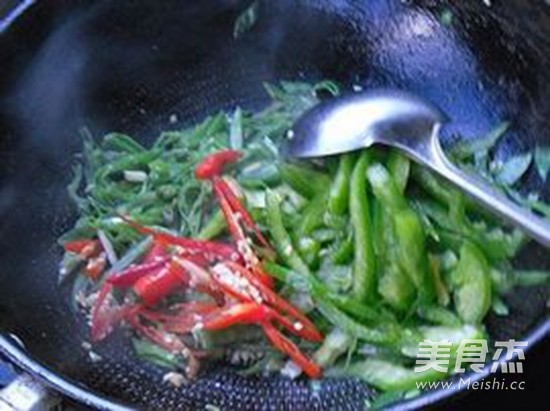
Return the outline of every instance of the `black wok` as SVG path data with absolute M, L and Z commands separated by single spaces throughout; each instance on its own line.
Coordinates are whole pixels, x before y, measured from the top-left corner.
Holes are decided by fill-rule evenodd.
M 18 365 L 64 394 L 95 407 L 117 409 L 123 406 L 151 409 L 204 409 L 208 403 L 224 409 L 361 409 L 370 391 L 354 380 L 324 380 L 318 392 L 306 381 L 293 382 L 276 377 L 247 379 L 220 368 L 210 370 L 194 384 L 173 390 L 160 383 L 162 370 L 136 360 L 120 335 L 98 350 L 105 360 L 93 363 L 80 343 L 87 338 L 87 331 L 69 307 L 67 296 L 57 288 L 57 265 L 61 254 L 55 239 L 75 221 L 75 211 L 65 194 L 74 154 L 82 148 L 77 130 L 85 125 L 96 135 L 116 129 L 133 135 L 145 143 L 153 141 L 160 130 L 192 123 L 208 113 L 241 105 L 255 110 L 268 101 L 260 83 L 280 79 L 334 79 L 346 85 L 391 86 L 407 89 L 431 100 L 448 113 L 452 120 L 443 137 L 448 144 L 459 136 L 477 138 L 505 119 L 513 124 L 497 153 L 503 157 L 540 145 L 550 145 L 550 62 L 549 11 L 543 1 L 500 1 L 488 8 L 481 0 L 456 2 L 372 0 L 368 1 L 282 0 L 261 2 L 259 24 L 238 41 L 232 37 L 233 21 L 247 3 L 235 0 L 187 1 L 41 1 L 35 4 L 0 36 L 0 333 L 0 350 Z M 507 298 L 512 314 L 506 318 L 489 317 L 488 328 L 494 339 L 529 339 L 531 344 L 543 338 L 550 328 L 546 303 L 550 295 L 548 287 L 518 290 Z M 523 254 L 524 266 L 549 267 L 548 253 L 533 245 Z M 406 408 L 424 406 L 457 391 L 434 391 L 399 406 Z M 533 173 L 528 187 L 538 189 L 541 183 Z M 168 120 L 174 112 L 181 122 L 171 126 Z M 447 9 L 453 16 L 450 22 L 441 16 Z M 15 335 L 24 344 L 24 349 L 10 336 Z

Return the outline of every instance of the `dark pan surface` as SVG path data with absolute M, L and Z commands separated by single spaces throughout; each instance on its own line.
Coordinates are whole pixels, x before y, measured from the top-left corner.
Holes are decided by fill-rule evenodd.
M 0 39 L 0 331 L 17 334 L 32 357 L 83 387 L 119 402 L 150 409 L 202 409 L 209 403 L 228 409 L 360 409 L 369 393 L 358 381 L 326 380 L 315 386 L 305 380 L 294 383 L 279 378 L 245 379 L 226 371 L 212 370 L 195 384 L 176 390 L 160 385 L 162 371 L 134 359 L 120 336 L 98 350 L 105 360 L 93 364 L 80 345 L 88 336 L 55 284 L 60 251 L 55 244 L 56 238 L 73 223 L 75 215 L 65 192 L 74 155 L 82 148 L 77 129 L 87 125 L 96 135 L 117 129 L 137 136 L 147 144 L 162 130 L 194 122 L 206 114 L 240 105 L 255 109 L 268 101 L 260 83 L 280 79 L 335 79 L 347 85 L 394 86 L 417 92 L 442 107 L 453 121 L 444 131 L 447 143 L 460 135 L 470 139 L 482 135 L 503 120 L 511 120 L 513 127 L 498 153 L 503 156 L 550 142 L 549 64 L 550 44 L 541 29 L 548 21 L 548 13 L 526 4 L 520 11 L 537 16 L 528 24 L 511 5 L 486 8 L 481 1 L 451 6 L 443 2 L 408 2 L 384 0 L 357 1 L 293 1 L 261 2 L 259 24 L 241 40 L 232 39 L 232 22 L 244 4 L 237 1 L 155 1 L 134 2 L 80 1 L 43 1 L 36 5 Z M 506 320 L 491 318 L 488 325 L 495 339 L 528 336 L 547 316 L 548 289 L 520 290 L 508 298 L 513 314 Z M 549 266 L 542 250 L 532 246 L 524 255 L 525 265 L 533 267 Z M 455 15 L 450 25 L 442 23 L 440 16 L 447 7 Z M 167 121 L 174 112 L 183 123 L 173 126 Z M 534 174 L 529 183 L 533 189 L 541 185 Z

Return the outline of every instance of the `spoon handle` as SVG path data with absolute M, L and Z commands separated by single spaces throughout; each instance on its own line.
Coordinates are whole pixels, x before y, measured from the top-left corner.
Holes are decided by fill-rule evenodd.
M 544 246 L 550 247 L 550 220 L 539 217 L 525 208 L 520 206 L 479 178 L 471 175 L 465 172 L 454 165 L 447 159 L 437 141 L 437 143 L 432 157 L 429 161 L 425 161 L 425 164 L 443 177 L 453 183 L 464 191 L 474 199 L 513 225 L 521 229 L 530 236 Z

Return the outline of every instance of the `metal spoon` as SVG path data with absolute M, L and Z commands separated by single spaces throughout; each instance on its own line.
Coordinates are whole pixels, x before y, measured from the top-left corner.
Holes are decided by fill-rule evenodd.
M 301 158 L 317 157 L 341 153 L 368 147 L 374 144 L 381 144 L 397 148 L 417 162 L 430 168 L 460 188 L 480 203 L 506 220 L 524 231 L 541 244 L 550 247 L 550 221 L 541 218 L 521 207 L 493 188 L 479 179 L 464 172 L 449 161 L 443 153 L 438 136 L 440 128 L 447 120 L 445 114 L 435 106 L 414 95 L 398 91 L 379 90 L 354 94 L 333 99 L 315 107 L 300 118 L 289 132 L 289 141 L 286 149 L 289 156 Z

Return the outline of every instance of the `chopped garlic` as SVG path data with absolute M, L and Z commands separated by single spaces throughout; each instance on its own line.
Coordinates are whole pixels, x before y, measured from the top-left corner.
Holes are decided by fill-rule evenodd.
M 300 322 L 295 322 L 293 325 L 294 329 L 298 331 L 300 331 L 304 329 L 304 325 Z
M 165 382 L 169 383 L 175 387 L 175 388 L 179 388 L 180 387 L 184 384 L 186 380 L 184 376 L 180 373 L 174 372 L 167 372 L 163 377 L 163 382 Z
M 170 124 L 174 124 L 178 122 L 178 118 L 177 114 L 174 113 L 169 116 L 169 122 Z
M 96 363 L 102 361 L 102 357 L 98 354 L 93 351 L 90 350 L 88 353 L 90 360 L 94 363 Z
M 142 183 L 146 181 L 148 176 L 146 175 L 148 174 L 143 171 L 135 170 L 124 170 L 123 172 L 124 178 L 126 181 L 136 183 Z
M 281 370 L 281 374 L 291 379 L 295 379 L 296 378 L 302 373 L 302 369 L 296 364 L 293 361 L 289 360 Z

